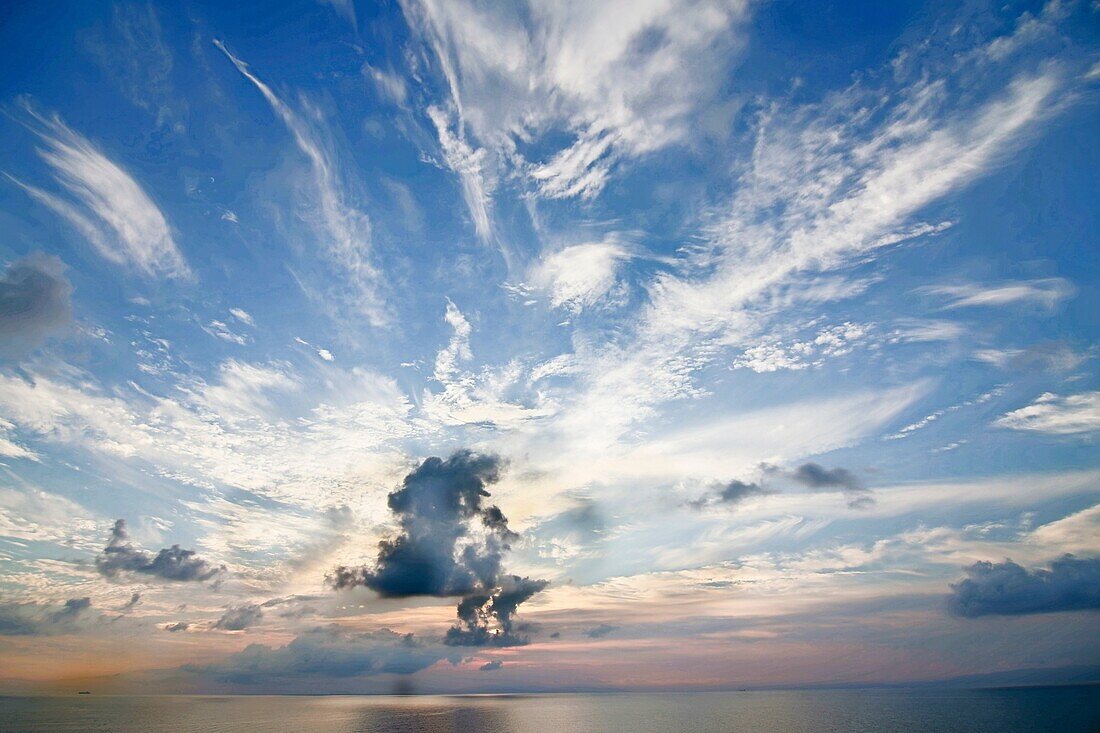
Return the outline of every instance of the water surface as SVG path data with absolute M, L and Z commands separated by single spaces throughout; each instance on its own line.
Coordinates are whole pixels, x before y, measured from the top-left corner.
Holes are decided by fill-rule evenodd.
M 96 696 L 0 698 L 0 731 L 81 731 L 131 733 L 160 731 L 258 733 L 309 731 L 313 733 L 401 732 L 576 733 L 599 731 L 631 733 L 651 732 L 734 733 L 865 733 L 884 731 L 907 731 L 945 733 L 1100 732 L 1100 686 L 982 690 L 860 690 L 615 694 L 556 694 L 521 696 L 342 696 L 320 697 L 268 696 Z

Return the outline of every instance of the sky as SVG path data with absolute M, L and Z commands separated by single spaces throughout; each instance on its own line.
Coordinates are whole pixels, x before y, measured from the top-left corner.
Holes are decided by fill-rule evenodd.
M 1015 674 L 1048 681 L 1100 667 L 1100 116 L 1100 6 L 1095 2 L 803 2 L 738 0 L 205 2 L 3 4 L 0 20 L 0 691 L 191 692 L 469 692 L 891 684 Z

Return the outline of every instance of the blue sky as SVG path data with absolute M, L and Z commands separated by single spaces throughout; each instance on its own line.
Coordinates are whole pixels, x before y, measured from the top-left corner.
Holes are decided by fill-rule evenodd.
M 410 683 L 428 691 L 887 682 L 1095 664 L 1100 512 L 1096 437 L 1100 430 L 1097 92 L 1100 76 L 1096 4 L 692 2 L 516 3 L 333 0 L 237 8 L 222 3 L 9 5 L 0 24 L 0 339 L 0 676 L 10 688 L 119 673 L 116 689 L 376 691 Z M 405 586 L 406 557 L 382 539 L 432 560 Z M 485 598 L 468 628 L 455 603 Z M 447 512 L 423 497 L 464 497 Z

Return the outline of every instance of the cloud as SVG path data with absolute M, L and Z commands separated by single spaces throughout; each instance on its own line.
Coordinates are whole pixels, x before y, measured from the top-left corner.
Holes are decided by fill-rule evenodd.
M 171 52 L 163 37 L 153 5 L 118 3 L 113 6 L 112 23 L 108 28 L 95 28 L 90 34 L 88 46 L 93 57 L 131 103 L 155 116 L 158 127 L 170 123 L 178 133 L 185 129 L 179 118 L 185 114 L 187 108 L 184 95 L 176 93 L 172 87 L 171 78 L 174 62 Z
M 512 619 L 518 606 L 546 588 L 550 583 L 545 580 L 534 580 L 513 575 L 500 578 L 491 592 L 470 594 L 464 597 L 458 606 L 457 612 L 459 624 L 449 629 L 444 638 L 444 644 L 451 646 L 520 646 L 529 642 L 528 638 L 516 632 Z
M 584 632 L 587 637 L 595 639 L 601 638 L 618 629 L 620 627 L 606 624 L 602 624 Z
M 175 278 L 189 278 L 191 273 L 178 248 L 163 213 L 136 180 L 120 166 L 112 161 L 88 140 L 67 126 L 57 115 L 47 118 L 34 111 L 27 103 L 23 105 L 31 120 L 27 125 L 45 144 L 37 153 L 53 169 L 55 180 L 74 198 L 67 200 L 8 176 L 32 197 L 64 218 L 89 241 L 101 256 L 116 264 L 135 268 L 146 276 L 163 275 Z
M 1031 303 L 1052 311 L 1057 304 L 1075 294 L 1075 289 L 1070 282 L 1062 278 L 1047 278 L 1028 281 L 1015 281 L 985 286 L 976 284 L 932 286 L 920 289 L 925 293 L 943 298 L 942 309 L 954 309 L 968 307 L 998 307 L 1022 303 Z
M 113 526 L 109 543 L 97 557 L 95 563 L 99 572 L 106 577 L 115 578 L 121 573 L 134 573 L 156 577 L 171 581 L 187 582 L 191 581 L 200 582 L 213 578 L 226 571 L 224 566 L 216 566 L 197 556 L 194 550 L 181 549 L 178 544 L 161 550 L 155 555 L 134 547 L 129 541 L 124 519 L 118 519 Z
M 92 605 L 89 596 L 67 599 L 59 608 L 32 603 L 0 603 L 0 636 L 39 636 L 72 633 L 79 630 L 75 623 Z
M 390 318 L 381 293 L 381 274 L 371 262 L 372 246 L 371 224 L 369 217 L 350 203 L 341 181 L 336 159 L 326 141 L 328 137 L 323 130 L 311 125 L 308 119 L 320 120 L 320 112 L 311 109 L 308 116 L 300 115 L 293 110 L 249 69 L 248 65 L 233 55 L 219 39 L 213 41 L 242 75 L 256 87 L 292 135 L 298 148 L 309 160 L 315 199 L 308 212 L 326 255 L 350 281 L 352 306 L 374 325 L 384 325 Z
M 487 662 L 479 667 L 479 671 L 483 671 L 483 672 L 499 670 L 503 667 L 503 662 L 500 660 L 492 660 Z
M 177 622 L 165 624 L 163 628 L 166 632 L 174 633 L 186 631 L 190 628 L 190 624 L 186 622 Z
M 252 644 L 217 665 L 184 667 L 185 671 L 213 676 L 223 681 L 247 684 L 258 684 L 284 678 L 320 677 L 325 678 L 347 678 L 383 674 L 412 674 L 428 667 L 445 658 L 458 662 L 458 655 L 437 645 L 421 643 L 410 634 L 399 634 L 387 629 L 351 635 L 333 626 L 313 629 L 299 635 L 287 645 L 275 648 L 260 644 Z
M 694 138 L 701 109 L 715 96 L 743 42 L 740 28 L 748 18 L 748 3 L 732 0 L 717 3 L 692 0 L 645 0 L 588 4 L 522 3 L 488 5 L 465 1 L 407 0 L 401 4 L 406 16 L 437 56 L 456 117 L 456 136 L 467 148 L 466 132 L 527 176 L 539 194 L 547 198 L 594 197 L 603 189 L 618 163 Z M 528 163 L 519 152 L 528 145 L 547 152 Z
M 581 389 L 560 421 L 566 433 L 584 435 L 583 443 L 609 449 L 671 403 L 707 393 L 697 378 L 731 350 L 757 346 L 769 325 L 803 306 L 850 297 L 854 289 L 849 275 L 824 276 L 870 261 L 902 241 L 934 232 L 937 226 L 917 219 L 928 206 L 963 189 L 1021 147 L 1038 125 L 1061 109 L 1065 79 L 1059 65 L 1012 61 L 994 69 L 1003 82 L 976 96 L 954 94 L 949 90 L 970 84 L 975 65 L 936 44 L 921 51 L 906 73 L 876 73 L 806 105 L 779 100 L 763 104 L 752 126 L 752 150 L 741 163 L 739 178 L 726 203 L 712 209 L 697 245 L 681 249 L 674 267 L 659 271 L 646 288 L 648 301 L 629 322 L 602 343 L 578 349 L 577 368 Z M 806 286 L 826 279 L 828 287 Z
M 0 278 L 0 355 L 16 354 L 36 345 L 48 335 L 67 325 L 71 319 L 71 295 L 73 288 L 64 273 L 65 265 L 56 257 L 36 253 L 10 263 Z
M 245 629 L 262 619 L 263 613 L 260 604 L 247 604 L 228 609 L 215 623 L 213 628 L 231 631 L 237 631 Z
M 800 466 L 790 474 L 790 478 L 802 485 L 815 490 L 822 490 L 839 489 L 845 493 L 850 508 L 864 508 L 874 503 L 874 499 L 869 495 L 869 491 L 858 477 L 846 469 L 839 467 L 832 469 L 826 469 L 817 463 L 809 462 Z
M 400 530 L 397 538 L 380 541 L 377 560 L 373 567 L 337 567 L 329 580 L 336 589 L 365 586 L 385 597 L 398 598 L 419 596 L 462 597 L 457 610 L 460 624 L 448 631 L 447 644 L 514 644 L 526 641 L 512 633 L 512 618 L 517 606 L 547 586 L 547 582 L 500 574 L 503 555 L 518 536 L 508 528 L 507 519 L 496 505 L 485 505 L 484 499 L 490 496 L 486 488 L 500 480 L 503 464 L 499 457 L 459 450 L 446 459 L 429 457 L 403 479 L 402 487 L 389 494 L 388 506 L 397 518 Z
M 138 605 L 141 601 L 141 594 L 137 592 L 133 592 L 129 600 L 119 610 L 123 612 L 128 611 Z
M 244 310 L 243 309 L 234 307 L 229 309 L 229 313 L 237 320 L 249 326 L 255 326 L 255 322 L 253 316 Z
M 823 366 L 826 357 L 839 357 L 849 354 L 857 344 L 868 336 L 872 329 L 871 324 L 845 323 L 820 330 L 813 338 L 796 341 L 786 345 L 777 342 L 760 344 L 749 348 L 733 361 L 732 368 L 749 368 L 758 373 L 765 373 L 783 370 L 798 370 Z
M 601 242 L 573 245 L 548 255 L 533 270 L 530 276 L 531 284 L 548 292 L 553 307 L 565 309 L 573 313 L 578 313 L 609 299 L 617 283 L 617 273 L 622 262 L 630 257 L 624 246 L 612 241 Z
M 735 479 L 725 483 L 713 485 L 710 492 L 698 499 L 692 501 L 688 504 L 695 508 L 702 508 L 708 505 L 717 504 L 735 505 L 752 496 L 765 495 L 773 493 L 757 482 L 746 482 Z
M 74 598 L 67 600 L 61 608 L 53 614 L 50 618 L 53 623 L 63 623 L 68 621 L 74 619 L 86 610 L 91 607 L 91 601 L 90 597 L 84 597 L 80 598 Z
M 1068 435 L 1088 433 L 1100 430 L 1100 391 L 1093 391 L 1063 397 L 1049 392 L 1042 394 L 1030 405 L 1007 413 L 994 421 L 994 426 L 1016 430 L 1039 432 L 1055 435 Z
M 951 586 L 953 592 L 948 601 L 948 608 L 953 615 L 969 618 L 991 615 L 1022 615 L 1087 610 L 1100 610 L 1100 558 L 1080 559 L 1067 554 L 1050 563 L 1050 569 L 1041 568 L 1029 570 L 1007 559 L 1000 563 L 981 561 L 965 569 L 969 577 Z

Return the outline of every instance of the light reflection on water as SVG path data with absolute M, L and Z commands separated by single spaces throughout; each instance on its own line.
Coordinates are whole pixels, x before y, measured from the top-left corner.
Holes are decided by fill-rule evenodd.
M 0 698 L 0 731 L 108 731 L 126 733 L 165 731 L 246 733 L 304 731 L 320 733 L 488 732 L 545 733 L 575 733 L 594 731 L 763 733 L 916 731 L 993 733 L 1024 732 L 1100 732 L 1100 686 L 989 690 L 855 690 L 656 694 L 561 694 L 518 696 L 312 697 L 268 696 L 97 696 L 38 698 Z

